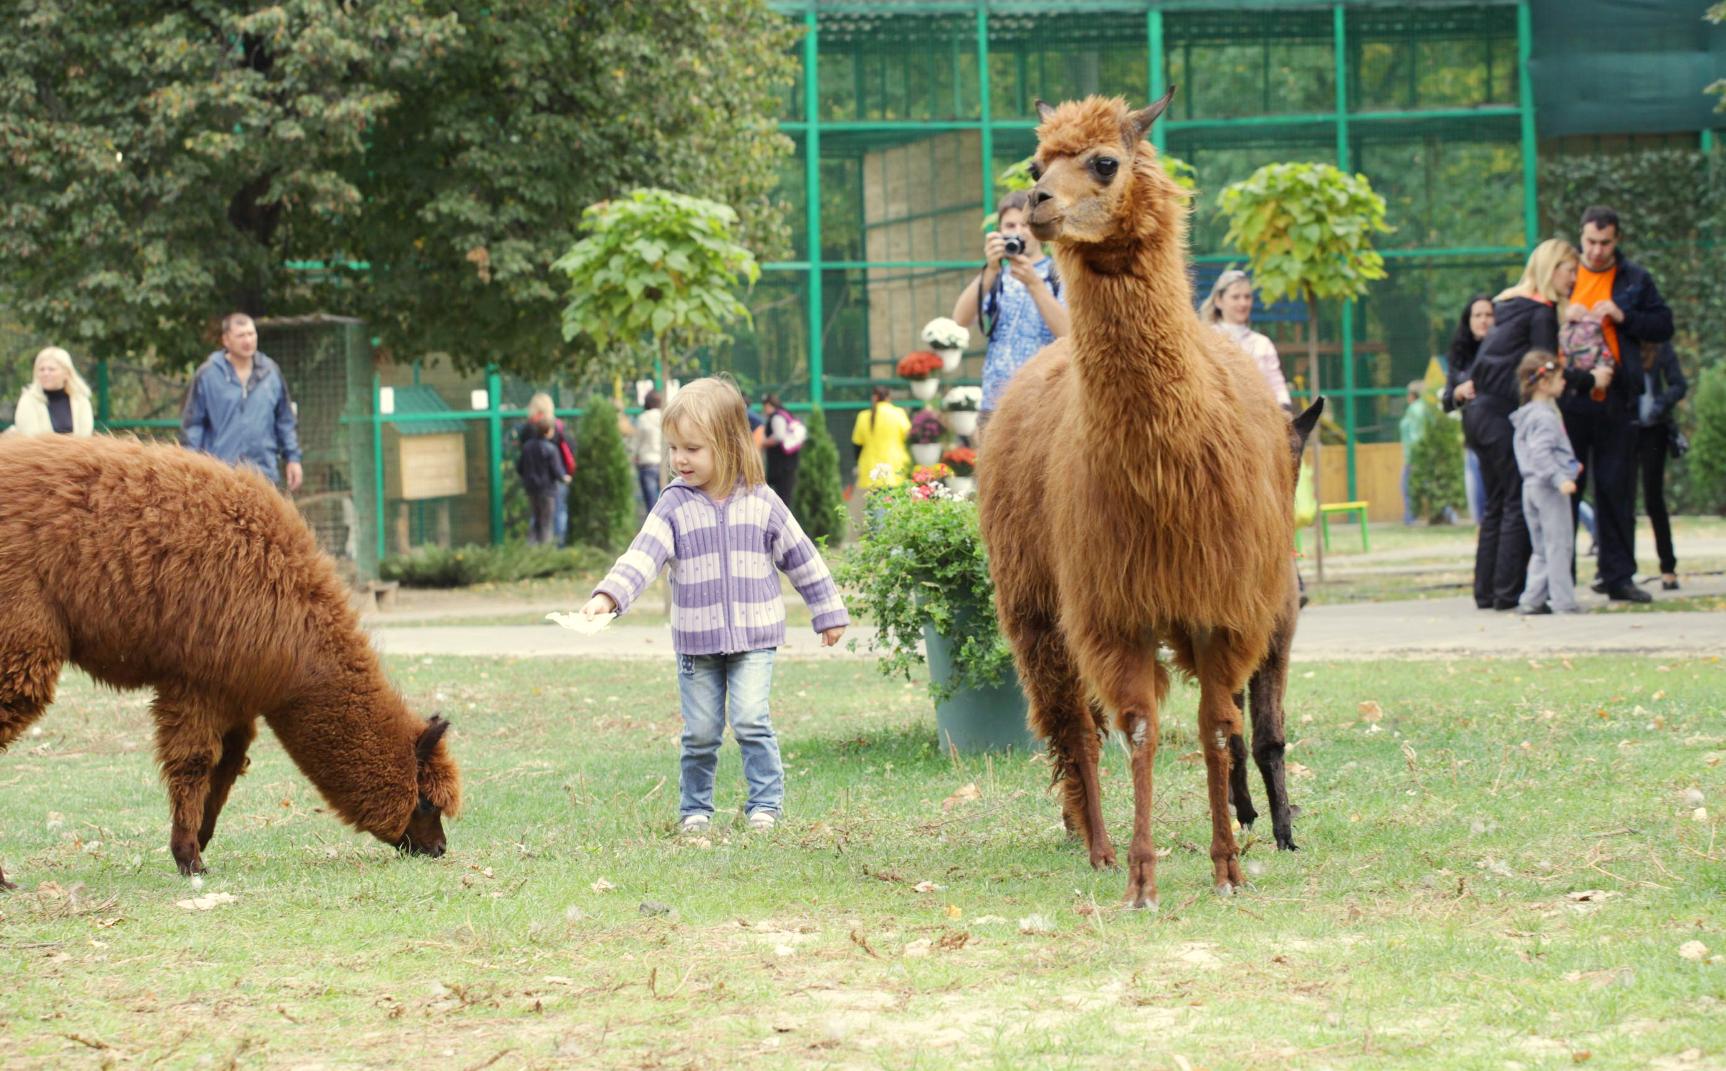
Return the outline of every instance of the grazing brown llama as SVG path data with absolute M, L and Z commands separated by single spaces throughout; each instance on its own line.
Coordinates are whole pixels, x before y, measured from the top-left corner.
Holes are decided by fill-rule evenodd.
M 981 517 L 1001 619 L 1030 703 L 1032 727 L 1047 743 L 1064 788 L 1063 813 L 1069 828 L 1087 841 L 1093 866 L 1115 865 L 1114 849 L 1104 827 L 1097 764 L 1107 710 L 1130 743 L 1135 812 L 1125 902 L 1143 908 L 1156 902 L 1155 859 L 1150 823 L 1158 709 L 1169 680 L 1156 652 L 1166 643 L 1178 667 L 1199 681 L 1199 738 L 1206 767 L 1215 889 L 1226 895 L 1242 882 L 1229 808 L 1232 740 L 1242 733 L 1235 695 L 1262 664 L 1279 701 L 1274 746 L 1281 751 L 1280 692 L 1298 599 L 1292 559 L 1293 430 L 1250 360 L 1194 315 L 1187 261 L 1187 200 L 1143 138 L 1170 98 L 1134 113 L 1123 100 L 1094 97 L 1055 108 L 1041 102 L 1029 225 L 1040 240 L 1052 243 L 1071 311 L 1072 333 L 1044 350 L 1016 375 L 986 431 L 978 473 Z M 1282 637 L 1283 674 L 1275 673 L 1273 638 Z
M 112 439 L 0 438 L 0 750 L 17 738 L 52 701 L 62 664 L 70 661 L 107 686 L 155 689 L 156 750 L 171 803 L 171 851 L 182 874 L 204 871 L 202 857 L 262 715 L 293 759 L 344 821 L 404 850 L 437 856 L 445 849 L 441 817 L 460 808 L 459 774 L 442 738 L 448 723 L 415 717 L 385 678 L 334 569 L 295 510 L 261 476 L 179 448 Z

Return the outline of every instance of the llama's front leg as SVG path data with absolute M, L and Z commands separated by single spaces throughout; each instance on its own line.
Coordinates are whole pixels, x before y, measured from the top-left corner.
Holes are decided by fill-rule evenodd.
M 1247 758 L 1245 742 L 1241 734 L 1237 733 L 1230 736 L 1228 743 L 1231 758 L 1230 773 L 1230 789 L 1235 818 L 1243 829 L 1249 829 L 1259 815 L 1251 800 L 1247 777 Z M 1231 697 L 1238 715 L 1244 715 L 1246 694 L 1238 691 Z
M 223 736 L 221 756 L 211 774 L 208 794 L 205 799 L 197 840 L 200 852 L 207 847 L 212 837 L 219 816 L 235 780 L 249 765 L 247 751 L 256 734 L 256 722 L 249 720 L 231 729 Z
M 1130 747 L 1134 803 L 1133 833 L 1128 855 L 1128 877 L 1124 903 L 1137 909 L 1156 905 L 1155 854 L 1150 825 L 1153 795 L 1152 771 L 1158 736 L 1157 707 L 1167 688 L 1167 674 L 1156 658 L 1156 639 L 1145 633 L 1121 636 L 1087 635 L 1079 645 L 1081 670 L 1101 701 L 1116 712 L 1118 729 L 1126 735 Z
M 70 647 L 64 627 L 47 615 L 38 592 L 33 591 L 27 578 L 19 577 L 12 581 L 7 591 L 0 591 L 0 752 L 4 750 L 36 721 L 53 700 L 61 668 Z M 16 889 L 0 869 L 0 889 Z
M 1131 751 L 1131 765 L 1134 796 L 1134 826 L 1129 850 L 1128 881 L 1124 899 L 1125 905 L 1136 909 L 1157 908 L 1158 899 L 1155 877 L 1155 847 L 1150 825 L 1153 796 L 1153 767 L 1159 732 L 1156 707 L 1152 705 L 1147 709 L 1128 713 L 1123 720 Z
M 153 705 L 158 759 L 169 794 L 171 821 L 170 849 L 183 876 L 205 872 L 198 839 L 213 774 L 221 748 L 220 723 L 207 703 L 179 690 L 161 689 Z
M 1199 706 L 1199 735 L 1206 766 L 1207 790 L 1213 830 L 1211 852 L 1216 893 L 1230 896 L 1242 882 L 1237 843 L 1234 837 L 1228 803 L 1231 760 L 1229 738 L 1241 733 L 1240 718 L 1232 697 L 1233 683 L 1227 676 L 1230 660 L 1223 640 L 1214 636 L 1198 646 L 1200 695 Z

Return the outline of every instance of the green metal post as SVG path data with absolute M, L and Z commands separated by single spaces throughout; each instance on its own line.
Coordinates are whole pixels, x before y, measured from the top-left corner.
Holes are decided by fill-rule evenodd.
M 501 410 L 501 376 L 496 364 L 488 364 L 486 375 L 488 410 L 488 432 L 490 464 L 489 492 L 491 512 L 491 541 L 494 546 L 503 544 L 504 537 L 502 465 L 503 461 L 503 428 Z
M 1355 304 L 1352 300 L 1344 303 L 1341 320 L 1341 351 L 1343 371 L 1344 421 L 1346 448 L 1347 493 L 1349 501 L 1357 500 L 1357 461 L 1356 450 L 1357 412 L 1355 392 L 1355 365 L 1353 319 Z M 1350 170 L 1347 79 L 1348 75 L 1346 21 L 1344 4 L 1338 3 L 1333 6 L 1333 44 L 1335 68 L 1336 134 L 1338 166 L 1344 173 Z
M 381 409 L 381 377 L 375 371 L 372 377 L 372 394 L 371 415 L 374 476 L 374 503 L 377 555 L 380 564 L 387 555 L 385 497 L 384 451 L 382 440 L 383 416 Z
M 1163 12 L 1159 7 L 1147 11 L 1147 23 L 1149 58 L 1149 100 L 1159 100 L 1167 90 L 1164 60 L 1164 31 Z M 1165 152 L 1167 122 L 1159 122 L 1152 127 L 1152 144 L 1160 155 Z
M 110 388 L 110 372 L 108 359 L 104 358 L 98 362 L 96 371 L 97 381 L 97 418 L 104 426 L 108 423 L 111 413 Z
M 1531 250 L 1537 244 L 1539 231 L 1537 190 L 1535 106 L 1530 71 L 1532 44 L 1531 17 L 1528 0 L 1519 0 L 1517 7 L 1518 87 L 1522 167 L 1524 233 L 1526 246 Z
M 1714 133 L 1712 129 L 1704 129 L 1700 132 L 1699 145 L 1699 149 L 1704 155 L 1711 154 L 1714 148 Z
M 983 184 L 983 213 L 987 214 L 993 210 L 995 198 L 993 163 L 991 87 L 989 73 L 988 24 L 987 0 L 977 0 L 976 14 L 977 52 L 979 67 L 980 107 L 981 128 L 980 132 Z
M 803 43 L 804 84 L 806 233 L 808 267 L 807 278 L 807 306 L 809 338 L 809 372 L 812 403 L 818 406 L 823 405 L 824 387 L 822 260 L 819 175 L 820 153 L 818 39 L 818 19 L 812 5 L 805 13 L 805 33 Z

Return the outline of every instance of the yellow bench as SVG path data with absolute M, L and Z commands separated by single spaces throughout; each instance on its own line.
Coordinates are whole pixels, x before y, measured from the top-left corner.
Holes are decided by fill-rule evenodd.
M 1328 525 L 1332 514 L 1342 515 L 1353 514 L 1361 536 L 1363 552 L 1370 552 L 1367 514 L 1369 502 L 1363 500 L 1346 502 L 1321 504 L 1319 508 L 1319 516 L 1324 547 L 1327 551 L 1332 547 Z

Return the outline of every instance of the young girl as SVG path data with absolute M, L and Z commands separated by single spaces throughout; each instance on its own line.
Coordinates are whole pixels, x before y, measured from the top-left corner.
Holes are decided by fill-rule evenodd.
M 783 770 L 777 741 L 768 716 L 774 650 L 784 642 L 786 617 L 776 569 L 785 572 L 811 609 L 813 627 L 827 647 L 837 643 L 850 620 L 825 563 L 782 501 L 765 483 L 760 455 L 752 443 L 744 398 L 729 381 L 706 377 L 684 386 L 664 410 L 662 426 L 671 479 L 646 519 L 643 528 L 582 609 L 587 616 L 626 611 L 668 561 L 672 562 L 672 623 L 685 731 L 682 737 L 680 822 L 684 833 L 702 833 L 711 825 L 716 759 L 728 713 L 742 756 L 748 792 L 746 811 L 751 829 L 768 830 L 775 826 L 783 803 Z
M 1522 359 L 1516 373 L 1524 404 L 1510 416 L 1514 431 L 1513 451 L 1522 479 L 1522 504 L 1532 545 L 1526 584 L 1517 608 L 1519 614 L 1580 613 L 1570 569 L 1574 546 L 1574 529 L 1570 503 L 1582 465 L 1575 458 L 1556 400 L 1566 387 L 1563 362 L 1551 353 L 1534 349 Z

